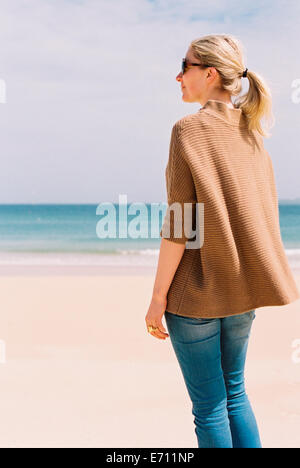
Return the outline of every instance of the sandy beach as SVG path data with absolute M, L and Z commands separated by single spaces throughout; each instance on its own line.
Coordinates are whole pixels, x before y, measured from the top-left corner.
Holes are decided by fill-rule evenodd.
M 147 333 L 144 319 L 151 299 L 155 270 L 150 268 L 125 270 L 69 269 L 57 268 L 16 270 L 7 268 L 0 271 L 1 299 L 0 328 L 0 376 L 1 400 L 0 447 L 182 447 L 193 448 L 197 447 L 190 401 L 169 339 L 157 340 Z M 246 387 L 258 421 L 264 448 L 300 448 L 300 354 L 292 343 L 300 349 L 300 303 L 297 301 L 286 306 L 257 309 L 250 342 L 246 370 Z M 300 288 L 300 274 L 294 275 Z

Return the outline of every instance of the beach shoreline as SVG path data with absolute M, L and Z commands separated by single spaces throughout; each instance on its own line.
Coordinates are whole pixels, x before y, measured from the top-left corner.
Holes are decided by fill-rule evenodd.
M 156 267 L 149 265 L 0 265 L 0 277 L 11 276 L 123 276 L 140 275 L 151 276 L 155 275 Z

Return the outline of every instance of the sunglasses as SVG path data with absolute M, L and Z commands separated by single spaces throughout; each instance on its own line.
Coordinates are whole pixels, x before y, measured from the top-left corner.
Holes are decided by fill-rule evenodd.
M 186 59 L 184 57 L 182 60 L 181 72 L 182 74 L 183 75 L 187 69 L 191 66 L 200 66 L 202 68 L 210 67 L 210 65 L 206 65 L 197 63 L 188 63 Z

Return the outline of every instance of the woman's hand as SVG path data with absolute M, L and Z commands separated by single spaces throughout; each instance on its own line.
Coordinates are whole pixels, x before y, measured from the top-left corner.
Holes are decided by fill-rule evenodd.
M 158 262 L 157 271 L 152 294 L 152 299 L 145 319 L 147 327 L 150 326 L 158 328 L 156 330 L 149 332 L 158 339 L 165 339 L 169 336 L 162 323 L 162 317 L 165 312 L 167 304 L 167 295 L 175 273 L 183 255 L 185 248 L 185 244 L 181 243 L 173 242 L 162 237 Z
M 157 327 L 157 330 L 149 332 L 154 336 L 159 339 L 165 339 L 169 336 L 165 328 L 162 323 L 162 318 L 165 312 L 166 307 L 167 303 L 167 297 L 155 297 L 153 296 L 145 319 L 147 327 L 150 325 L 153 327 Z M 148 332 L 148 327 L 147 330 Z

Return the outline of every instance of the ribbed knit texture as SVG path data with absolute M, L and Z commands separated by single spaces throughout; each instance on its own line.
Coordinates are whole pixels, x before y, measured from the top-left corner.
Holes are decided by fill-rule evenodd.
M 207 318 L 224 317 L 242 313 L 265 306 L 278 306 L 290 303 L 300 298 L 300 294 L 289 266 L 280 233 L 278 201 L 272 161 L 263 144 L 263 137 L 256 131 L 248 131 L 244 114 L 237 108 L 231 109 L 223 102 L 210 99 L 198 112 L 186 116 L 175 123 L 172 129 L 168 161 L 165 174 L 168 200 L 168 207 L 160 235 L 174 242 L 184 243 L 193 237 L 184 233 L 179 237 L 174 237 L 174 230 L 181 227 L 181 217 L 173 216 L 170 205 L 175 202 L 179 203 L 185 213 L 185 203 L 192 202 L 193 226 L 195 227 L 195 202 L 204 203 L 204 243 L 199 249 L 186 248 L 168 292 L 166 310 L 171 313 L 192 317 Z

